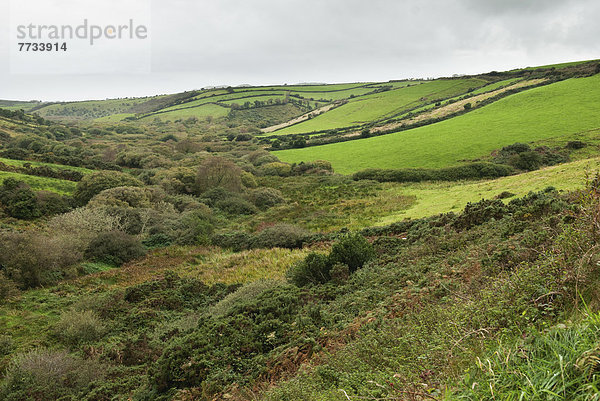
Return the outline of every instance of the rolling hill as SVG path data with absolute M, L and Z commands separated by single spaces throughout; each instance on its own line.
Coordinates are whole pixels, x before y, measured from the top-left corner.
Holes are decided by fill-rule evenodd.
M 597 112 L 597 105 L 600 100 L 600 75 L 591 77 L 571 79 L 532 89 L 506 97 L 491 104 L 454 118 L 427 126 L 382 136 L 307 148 L 284 150 L 274 153 L 283 161 L 296 163 L 320 159 L 329 161 L 339 173 L 350 173 L 367 168 L 441 167 L 479 158 L 498 148 L 517 142 L 526 142 L 567 135 L 590 130 L 600 127 L 600 116 Z

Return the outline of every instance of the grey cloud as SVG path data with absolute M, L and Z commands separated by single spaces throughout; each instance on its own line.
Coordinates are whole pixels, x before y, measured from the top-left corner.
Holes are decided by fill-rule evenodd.
M 0 98 L 46 99 L 98 98 L 171 92 L 219 84 L 269 84 L 313 81 L 320 82 L 370 81 L 481 72 L 599 57 L 600 47 L 597 42 L 600 31 L 596 22 L 600 16 L 600 4 L 594 0 L 369 0 L 174 0 L 168 1 L 154 0 L 152 4 L 152 74 L 133 75 L 55 76 L 50 81 L 42 77 L 20 77 L 8 74 L 6 69 L 0 69 Z M 6 60 L 6 50 L 0 37 L 0 59 Z

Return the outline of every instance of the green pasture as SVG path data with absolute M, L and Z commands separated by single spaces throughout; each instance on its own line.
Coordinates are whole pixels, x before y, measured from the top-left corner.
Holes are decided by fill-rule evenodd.
M 458 164 L 465 160 L 471 160 L 484 156 L 494 150 L 516 142 L 529 142 L 583 132 L 600 127 L 600 115 L 597 110 L 597 105 L 600 100 L 600 75 L 587 78 L 572 79 L 518 93 L 461 116 L 432 125 L 382 136 L 308 148 L 284 150 L 274 153 L 282 160 L 288 162 L 310 161 L 319 159 L 330 161 L 337 172 L 346 174 L 367 168 L 393 168 L 426 167 L 435 168 Z

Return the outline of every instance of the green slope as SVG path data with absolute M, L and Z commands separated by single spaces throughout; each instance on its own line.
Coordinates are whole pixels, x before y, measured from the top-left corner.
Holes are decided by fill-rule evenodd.
M 395 115 L 434 101 L 438 99 L 443 99 L 465 93 L 470 89 L 479 87 L 485 84 L 485 81 L 478 79 L 464 79 L 460 80 L 439 80 L 413 84 L 407 87 L 401 87 L 397 89 L 353 99 L 346 104 L 305 122 L 274 132 L 277 134 L 291 134 L 304 133 L 346 127 L 361 124 Z
M 464 160 L 477 158 L 503 146 L 517 142 L 527 142 L 570 134 L 600 127 L 600 114 L 597 109 L 600 102 L 600 74 L 589 78 L 572 79 L 533 89 L 513 95 L 464 115 L 435 124 L 407 131 L 371 138 L 315 147 L 279 151 L 274 153 L 282 160 L 288 162 L 310 161 L 318 159 L 329 160 L 337 172 L 350 173 L 367 168 L 441 167 L 460 163 Z

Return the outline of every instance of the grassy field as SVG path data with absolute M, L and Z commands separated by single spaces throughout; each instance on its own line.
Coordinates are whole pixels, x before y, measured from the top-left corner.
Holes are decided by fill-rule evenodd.
M 9 178 L 13 178 L 24 182 L 30 186 L 34 190 L 42 190 L 49 191 L 64 195 L 71 195 L 75 190 L 77 183 L 72 181 L 62 180 L 53 178 L 33 176 L 23 174 L 0 171 L 0 183 Z
M 31 102 L 23 101 L 18 101 L 0 100 L 0 108 L 14 111 L 15 110 L 22 110 L 27 111 L 32 108 L 39 105 L 40 103 L 36 101 L 29 101 Z
M 110 115 L 127 113 L 133 106 L 146 102 L 150 98 L 131 98 L 127 99 L 119 99 L 97 100 L 48 105 L 37 110 L 36 113 L 43 117 L 60 117 L 83 118 L 89 119 L 110 116 Z
M 466 92 L 471 88 L 476 88 L 484 84 L 484 80 L 474 79 L 466 79 L 462 80 L 441 80 L 415 84 L 409 87 L 404 87 L 389 91 L 353 99 L 344 105 L 305 122 L 275 132 L 275 134 L 295 134 L 339 128 L 361 124 L 379 119 L 388 118 L 408 110 L 430 103 L 434 100 L 450 97 Z
M 460 212 L 468 202 L 476 202 L 482 199 L 492 199 L 506 190 L 515 196 L 504 199 L 508 201 L 515 197 L 521 197 L 532 191 L 539 191 L 551 185 L 559 190 L 568 191 L 584 187 L 586 180 L 586 174 L 592 175 L 600 170 L 600 158 L 594 158 L 568 163 L 514 176 L 504 177 L 493 180 L 477 182 L 447 182 L 404 184 L 390 185 L 388 191 L 392 194 L 416 198 L 415 202 L 408 208 L 404 205 L 400 206 L 401 210 L 382 219 L 377 223 L 383 225 L 407 218 L 419 218 L 447 212 Z
M 105 122 L 109 123 L 118 122 L 123 120 L 126 118 L 135 116 L 135 114 L 131 113 L 117 113 L 119 114 L 114 114 L 107 116 L 98 118 L 93 121 L 101 122 Z
M 49 163 L 30 161 L 16 160 L 12 159 L 0 158 L 0 162 L 1 162 L 7 165 L 18 166 L 22 166 L 27 163 L 34 167 L 38 167 L 43 166 L 63 170 L 71 170 L 80 172 L 84 174 L 88 174 L 94 171 L 86 168 L 78 167 Z
M 215 118 L 226 116 L 231 109 L 213 104 L 204 104 L 197 107 L 175 110 L 164 113 L 153 114 L 141 119 L 144 120 L 158 118 L 165 121 L 173 121 L 179 119 L 183 119 L 195 117 L 202 119 L 211 116 Z
M 492 91 L 502 87 L 508 86 L 513 84 L 518 81 L 522 80 L 522 78 L 516 78 L 512 79 L 509 79 L 493 83 L 480 88 L 470 93 L 474 95 L 475 95 L 484 93 Z
M 582 132 L 600 127 L 600 118 L 596 106 L 600 100 L 600 75 L 587 78 L 572 79 L 518 93 L 464 115 L 435 124 L 411 130 L 377 137 L 302 149 L 294 149 L 274 152 L 280 159 L 287 162 L 297 162 L 321 159 L 330 161 L 337 172 L 345 174 L 368 168 L 442 167 L 481 157 L 500 147 L 517 142 L 529 142 Z

